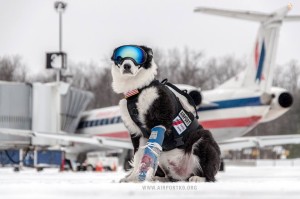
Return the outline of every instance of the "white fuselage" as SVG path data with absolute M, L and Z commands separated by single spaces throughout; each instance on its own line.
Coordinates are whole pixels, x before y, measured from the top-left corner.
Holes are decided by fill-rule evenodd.
M 221 141 L 244 135 L 260 123 L 260 122 L 268 112 L 271 106 L 267 105 L 263 105 L 260 100 L 261 92 L 256 93 L 246 89 L 213 89 L 215 90 L 203 91 L 202 93 L 204 99 L 211 102 L 216 105 L 206 106 L 198 108 L 199 122 L 203 127 L 210 130 L 217 141 Z M 85 113 L 77 131 L 78 134 L 84 134 L 88 136 L 102 136 L 120 139 L 129 139 L 129 134 L 121 119 L 119 107 L 116 106 L 93 110 Z

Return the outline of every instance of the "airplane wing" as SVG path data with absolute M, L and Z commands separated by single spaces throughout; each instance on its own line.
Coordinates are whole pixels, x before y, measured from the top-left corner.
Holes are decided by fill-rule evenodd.
M 269 18 L 277 15 L 278 14 L 278 11 L 281 12 L 283 10 L 282 9 L 279 10 L 276 12 L 271 14 L 268 14 L 260 12 L 247 11 L 243 11 L 229 10 L 203 7 L 199 7 L 194 9 L 194 12 L 200 12 L 208 14 L 217 15 L 222 16 L 235 18 L 253 21 L 257 21 L 261 22 L 265 21 Z M 299 21 L 300 19 L 300 15 L 291 15 L 283 17 L 283 20 L 288 22 Z M 283 8 L 284 11 L 285 10 L 287 9 L 290 10 L 292 5 L 287 4 L 289 5 L 288 6 Z
M 284 21 L 291 22 L 296 21 L 300 21 L 300 15 L 294 15 L 290 16 L 286 16 L 284 19 Z
M 238 18 L 254 21 L 264 21 L 268 16 L 267 14 L 259 12 L 242 11 L 230 10 L 219 9 L 203 7 L 199 7 L 195 9 L 194 8 L 194 12 L 199 12 L 216 15 L 229 17 Z
M 72 135 L 62 132 L 59 134 L 50 133 L 42 132 L 36 132 L 28 130 L 5 129 L 1 128 L 0 133 L 3 134 L 14 135 L 28 137 L 36 137 L 53 139 L 72 142 L 77 142 L 87 144 L 96 145 L 103 148 L 114 149 L 118 148 L 129 149 L 133 149 L 131 142 L 124 140 L 118 140 L 111 138 L 94 136 L 92 137 L 87 137 L 79 135 Z M 245 148 L 256 147 L 272 146 L 276 145 L 293 144 L 300 144 L 300 134 L 292 134 L 288 135 L 282 135 L 266 136 L 244 137 L 240 137 L 219 142 L 218 143 L 221 150 L 237 150 Z
M 219 142 L 218 143 L 222 151 L 225 150 L 237 150 L 245 148 L 256 147 L 260 147 L 271 146 L 289 144 L 300 144 L 300 134 L 291 134 L 289 135 L 283 135 L 265 136 L 245 137 L 241 137 Z
M 35 137 L 46 138 L 65 141 L 73 142 L 77 142 L 87 144 L 96 145 L 103 148 L 110 148 L 114 149 L 118 148 L 129 149 L 133 149 L 132 143 L 126 140 L 117 140 L 112 138 L 102 137 L 97 136 L 89 137 L 78 135 L 73 135 L 68 133 L 62 132 L 58 134 L 53 133 L 41 132 L 36 132 L 28 130 L 7 129 L 0 128 L 0 133 L 2 134 L 15 135 L 19 136 L 28 137 Z

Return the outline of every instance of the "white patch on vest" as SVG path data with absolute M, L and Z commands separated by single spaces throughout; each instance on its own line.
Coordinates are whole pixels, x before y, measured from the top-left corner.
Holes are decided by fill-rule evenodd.
M 131 118 L 128 111 L 127 106 L 127 101 L 126 99 L 122 99 L 119 103 L 120 108 L 121 112 L 121 116 L 124 123 L 128 130 L 129 130 L 130 134 L 134 134 L 138 135 L 142 134 L 141 130 L 140 129 Z
M 186 130 L 186 127 L 182 120 L 178 115 L 173 121 L 173 127 L 174 127 L 176 131 L 179 135 Z
M 180 118 L 182 119 L 186 126 L 189 126 L 191 123 L 191 121 L 187 114 L 182 110 L 181 110 L 179 114 Z
M 153 103 L 159 96 L 157 90 L 158 89 L 154 87 L 150 87 L 145 89 L 140 93 L 140 94 L 138 98 L 137 108 L 139 112 L 139 119 L 144 126 L 145 126 L 145 117 L 148 112 L 149 109 Z

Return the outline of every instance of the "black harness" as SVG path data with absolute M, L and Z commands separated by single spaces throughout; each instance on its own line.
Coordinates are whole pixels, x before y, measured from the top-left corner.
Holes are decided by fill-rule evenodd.
M 194 117 L 193 113 L 190 112 L 184 109 L 176 95 L 169 89 L 166 90 L 171 93 L 172 99 L 176 103 L 175 112 L 174 119 L 177 118 L 181 119 L 181 125 L 184 125 L 185 131 L 178 133 L 178 127 L 175 127 L 174 122 L 171 130 L 172 130 L 169 134 L 165 134 L 165 137 L 162 145 L 163 151 L 167 151 L 176 148 L 184 148 L 185 144 L 185 141 L 191 132 L 201 127 L 197 120 L 198 116 Z M 138 117 L 139 113 L 137 106 L 138 98 L 139 94 L 145 89 L 153 86 L 164 85 L 170 85 L 164 80 L 161 84 L 158 80 L 154 80 L 147 86 L 141 89 L 138 89 L 139 93 L 135 95 L 131 96 L 127 98 L 127 107 L 129 114 L 131 118 L 140 129 L 142 133 L 145 138 L 149 138 L 151 132 L 142 126 L 142 124 Z M 173 89 L 178 89 L 177 87 L 171 84 Z M 191 98 L 189 95 L 188 102 Z

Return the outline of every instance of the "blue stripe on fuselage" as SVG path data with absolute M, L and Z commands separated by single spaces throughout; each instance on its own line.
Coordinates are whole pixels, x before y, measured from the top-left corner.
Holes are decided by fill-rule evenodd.
M 215 106 L 205 107 L 201 107 L 197 110 L 200 111 L 204 111 L 220 109 L 231 108 L 243 107 L 248 106 L 258 106 L 262 105 L 260 101 L 260 97 L 252 97 L 250 98 L 235 99 L 231 100 L 216 101 L 212 103 L 216 104 Z

